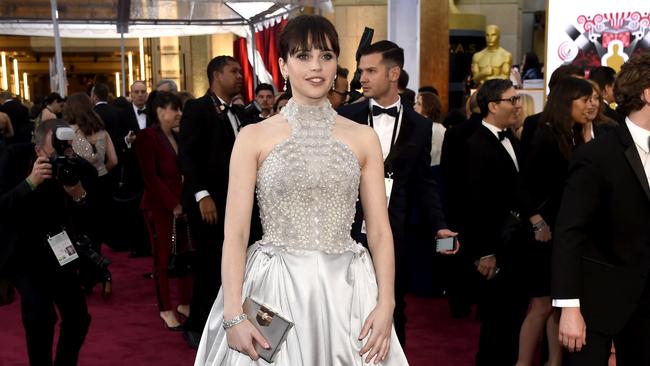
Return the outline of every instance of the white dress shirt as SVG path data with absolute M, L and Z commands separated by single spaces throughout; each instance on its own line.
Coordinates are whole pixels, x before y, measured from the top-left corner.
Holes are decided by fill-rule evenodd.
M 138 113 L 139 108 L 134 104 L 132 104 L 132 107 L 136 116 L 138 123 L 139 127 L 141 130 L 145 128 L 146 128 L 146 113 Z
M 435 166 L 440 164 L 441 152 L 442 145 L 444 140 L 444 136 L 447 129 L 440 123 L 434 122 L 432 125 L 432 138 L 431 157 L 431 161 L 430 165 Z
M 374 99 L 370 99 L 370 111 L 369 118 L 372 118 L 373 122 L 373 127 L 379 138 L 384 160 L 386 159 L 389 154 L 392 142 L 393 132 L 395 128 L 395 118 L 386 114 L 382 114 L 377 116 L 372 116 L 372 107 L 375 105 L 385 109 L 396 107 L 401 112 L 401 100 L 398 96 L 398 100 L 394 103 L 388 106 L 380 106 Z M 396 141 L 400 131 L 403 112 L 398 114 L 399 119 L 397 122 L 397 131 L 395 137 Z
M 626 118 L 626 124 L 629 130 L 638 152 L 649 184 L 650 184 L 650 131 L 642 128 L 637 125 L 628 118 Z M 557 307 L 580 307 L 580 303 L 579 299 L 552 299 L 552 306 Z
M 514 148 L 511 142 L 507 137 L 500 141 L 500 142 L 507 152 L 511 158 L 514 164 L 517 171 L 519 171 L 518 161 L 515 153 Z M 498 133 L 505 130 L 497 127 L 483 120 L 482 124 L 492 132 L 498 140 Z
M 240 123 L 237 116 L 233 113 L 231 109 L 228 109 L 227 115 L 230 122 L 232 128 L 236 137 L 238 136 Z M 209 192 L 206 190 L 202 190 L 195 193 L 195 198 L 196 202 L 198 202 L 205 197 L 210 196 Z M 217 96 L 221 104 L 231 107 L 232 105 L 225 102 L 224 100 Z

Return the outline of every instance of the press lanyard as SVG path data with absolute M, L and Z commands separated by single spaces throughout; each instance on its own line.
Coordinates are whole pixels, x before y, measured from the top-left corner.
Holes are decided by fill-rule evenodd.
M 397 133 L 399 126 L 401 122 L 402 106 L 400 105 L 398 109 L 398 113 L 396 117 L 395 116 L 395 121 L 391 139 L 391 142 L 389 150 L 389 154 L 391 153 L 394 145 L 395 145 L 397 137 Z M 368 124 L 370 127 L 374 129 L 374 123 L 373 119 L 372 108 L 368 116 Z

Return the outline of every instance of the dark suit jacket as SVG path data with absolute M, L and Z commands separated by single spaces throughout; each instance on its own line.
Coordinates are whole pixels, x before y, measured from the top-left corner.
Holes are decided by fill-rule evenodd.
M 204 96 L 197 99 L 188 101 L 185 106 L 180 126 L 179 143 L 179 160 L 181 171 L 185 177 L 183 192 L 183 209 L 198 211 L 198 205 L 194 195 L 200 191 L 207 190 L 214 201 L 217 209 L 219 225 L 223 224 L 227 196 L 231 153 L 234 145 L 235 135 L 229 119 L 227 113 L 223 112 L 218 113 L 212 98 L 212 94 L 209 90 Z M 250 240 L 251 242 L 261 237 L 261 227 L 257 205 L 253 207 Z M 234 107 L 233 111 L 243 126 L 248 123 L 242 109 Z M 221 104 L 216 97 L 217 105 Z
M 535 132 L 539 124 L 542 113 L 538 113 L 533 115 L 528 116 L 524 121 L 520 142 L 520 154 L 525 161 L 529 145 L 531 144 L 532 140 L 535 135 Z
M 619 113 L 607 105 L 605 105 L 604 114 L 615 121 L 620 125 L 625 123 L 625 115 Z
M 419 207 L 422 215 L 422 221 L 431 228 L 432 240 L 438 230 L 446 227 L 435 180 L 433 179 L 430 168 L 430 159 L 432 122 L 418 114 L 409 106 L 402 104 L 403 115 L 399 134 L 393 149 L 384 162 L 386 178 L 390 172 L 394 181 L 388 212 L 395 243 L 398 253 L 403 250 L 407 215 L 413 207 Z M 368 124 L 369 100 L 344 106 L 339 109 L 339 114 L 361 124 Z M 358 204 L 356 217 L 352 229 L 352 235 L 357 240 L 365 242 L 360 230 L 363 217 L 363 212 L 360 204 Z
M 465 143 L 481 125 L 482 119 L 481 114 L 473 113 L 469 119 L 456 125 L 452 126 L 446 130 L 442 146 L 440 167 L 442 176 L 442 202 L 446 220 L 451 230 L 462 232 L 461 226 L 465 203 L 466 193 L 463 188 L 464 184 L 465 158 Z
M 32 191 L 25 179 L 30 173 L 36 157 L 33 143 L 10 145 L 0 157 L 0 239 L 0 272 L 6 266 L 17 269 L 25 266 L 38 271 L 46 271 L 51 268 L 59 268 L 58 264 L 46 241 L 48 235 L 56 235 L 63 226 L 74 241 L 74 234 L 86 234 L 92 238 L 96 232 L 97 210 L 97 170 L 85 160 L 80 158 L 77 161 L 82 183 L 87 193 L 87 197 L 84 204 L 75 204 L 57 181 L 47 180 Z
M 94 110 L 100 117 L 104 123 L 106 131 L 108 132 L 114 144 L 118 143 L 119 138 L 123 140 L 124 136 L 118 136 L 119 120 L 119 110 L 115 107 L 111 105 L 106 103 L 95 105 Z
M 509 154 L 495 135 L 486 127 L 481 124 L 466 143 L 466 158 L 465 167 L 466 171 L 465 188 L 467 195 L 463 227 L 465 231 L 463 238 L 464 247 L 469 258 L 476 260 L 483 256 L 494 254 L 499 261 L 506 253 L 502 239 L 503 227 L 511 211 L 519 212 L 520 208 L 517 196 L 517 187 L 519 180 L 519 174 Z M 518 143 L 515 138 L 510 138 L 511 142 L 517 154 L 518 148 Z M 521 164 L 519 157 L 517 162 Z
M 553 250 L 552 295 L 553 299 L 580 299 L 581 311 L 589 330 L 609 335 L 617 334 L 628 322 L 636 308 L 645 286 L 650 269 L 650 189 L 637 149 L 627 127 L 624 123 L 616 132 L 607 134 L 575 151 L 571 160 L 568 180 L 564 192 L 556 226 Z
M 138 197 L 142 194 L 143 188 L 142 176 L 135 150 L 138 142 L 136 136 L 136 139 L 129 149 L 126 143 L 125 138 L 129 131 L 133 131 L 137 136 L 141 130 L 131 103 L 127 107 L 118 111 L 118 121 L 115 134 L 113 141 L 118 158 L 118 167 L 112 171 L 117 181 L 122 183 L 120 190 L 115 194 L 118 196 L 125 196 L 122 198 Z
M 141 131 L 137 137 L 138 143 L 136 146 L 136 150 L 145 186 L 144 192 L 140 207 L 149 210 L 160 210 L 173 211 L 176 206 L 181 203 L 182 183 L 182 177 L 178 163 L 177 155 L 168 139 L 158 127 L 149 127 Z
M 7 143 L 27 143 L 31 142 L 32 134 L 34 126 L 29 117 L 29 110 L 22 103 L 14 99 L 4 103 L 4 104 L 0 106 L 0 112 L 6 113 L 10 118 L 14 131 L 14 136 L 7 139 Z

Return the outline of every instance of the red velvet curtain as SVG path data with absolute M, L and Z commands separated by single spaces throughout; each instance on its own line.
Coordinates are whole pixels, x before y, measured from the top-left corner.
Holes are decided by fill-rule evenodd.
M 278 60 L 280 56 L 278 46 L 278 37 L 280 32 L 287 22 L 285 19 L 275 25 L 256 32 L 254 36 L 255 37 L 256 47 L 268 72 L 271 74 L 276 90 L 281 91 L 284 86 L 284 81 L 280 72 Z M 255 87 L 253 83 L 254 78 L 252 66 L 248 59 L 245 38 L 239 38 L 234 41 L 234 57 L 239 61 L 242 66 L 242 71 L 244 78 L 244 87 L 242 91 L 243 96 L 249 103 L 254 97 L 254 91 Z
M 253 69 L 251 65 L 248 60 L 246 38 L 239 37 L 234 41 L 233 48 L 233 57 L 238 60 L 238 61 L 242 67 L 243 82 L 242 95 L 244 99 L 248 102 L 252 101 L 254 97 L 254 87 L 253 83 L 254 79 L 253 74 Z

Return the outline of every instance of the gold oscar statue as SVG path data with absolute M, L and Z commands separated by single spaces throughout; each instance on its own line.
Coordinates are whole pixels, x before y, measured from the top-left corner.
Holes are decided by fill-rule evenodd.
M 485 80 L 496 79 L 509 79 L 512 62 L 512 54 L 500 47 L 500 30 L 498 26 L 489 24 L 486 28 L 486 48 L 473 55 L 471 67 L 473 78 L 478 84 L 482 84 Z

